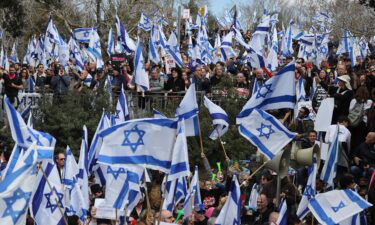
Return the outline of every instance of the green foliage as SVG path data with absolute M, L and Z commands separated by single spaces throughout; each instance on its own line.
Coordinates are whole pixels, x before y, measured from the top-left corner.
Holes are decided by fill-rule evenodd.
M 22 35 L 24 26 L 25 24 L 25 12 L 20 0 L 1 0 L 0 3 L 0 7 L 1 15 L 2 13 L 4 15 L 3 20 L 0 25 L 14 37 L 18 37 Z

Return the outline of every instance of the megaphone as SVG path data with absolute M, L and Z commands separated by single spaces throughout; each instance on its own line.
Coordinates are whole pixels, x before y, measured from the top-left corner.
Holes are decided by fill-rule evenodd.
M 302 149 L 297 143 L 298 142 L 294 142 L 292 145 L 291 154 L 291 165 L 293 168 L 297 168 L 312 165 L 314 156 L 315 157 L 317 164 L 318 169 L 320 165 L 321 155 L 319 145 L 317 144 L 309 148 Z
M 278 153 L 272 160 L 268 160 L 263 154 L 257 155 L 261 157 L 259 157 L 259 161 L 262 163 L 266 163 L 265 166 L 267 168 L 272 170 L 278 174 L 281 178 L 281 179 L 288 175 L 289 164 L 290 160 L 290 148 L 285 148 L 285 149 Z

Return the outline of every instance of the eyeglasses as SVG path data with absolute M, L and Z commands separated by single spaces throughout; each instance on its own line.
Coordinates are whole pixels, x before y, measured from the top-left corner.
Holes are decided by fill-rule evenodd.
M 61 158 L 58 160 L 62 161 L 66 159 L 65 158 Z

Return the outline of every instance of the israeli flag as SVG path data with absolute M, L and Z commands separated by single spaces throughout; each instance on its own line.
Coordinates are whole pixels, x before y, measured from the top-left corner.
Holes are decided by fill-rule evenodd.
M 77 175 L 77 182 L 81 190 L 83 198 L 82 211 L 82 221 L 85 221 L 87 213 L 89 209 L 90 200 L 89 198 L 89 194 L 88 171 L 89 167 L 88 162 L 89 162 L 88 157 L 88 134 L 86 126 L 84 126 L 83 129 L 83 137 L 82 139 L 80 152 L 78 165 L 79 171 Z
M 264 47 L 266 44 L 266 40 L 270 39 L 269 38 L 270 24 L 270 17 L 269 15 L 262 18 L 262 21 L 256 28 L 252 38 L 250 42 L 250 46 L 254 51 L 258 52 L 262 52 Z
M 65 224 L 63 217 L 65 211 L 64 202 L 64 192 L 58 172 L 56 164 L 47 161 L 43 161 L 42 166 L 46 177 L 44 177 L 43 173 L 39 172 L 37 177 L 37 181 L 34 194 L 31 201 L 30 207 L 30 211 L 32 216 L 37 224 L 42 224 L 61 225 Z M 47 183 L 47 178 L 48 180 L 49 183 Z
M 368 47 L 368 42 L 366 41 L 364 37 L 362 37 L 359 42 L 358 45 L 359 43 L 361 57 L 362 61 L 364 61 L 366 57 L 370 52 L 369 45 Z M 13 53 L 13 50 L 12 51 Z
M 90 35 L 92 30 L 95 29 L 93 30 L 97 31 L 97 28 L 75 28 L 73 32 L 75 38 L 78 42 L 89 43 L 90 41 Z
M 179 180 L 178 181 L 176 186 L 175 197 L 175 204 L 176 206 L 179 202 L 184 201 L 184 200 L 188 194 L 187 184 L 186 177 L 181 177 L 177 179 Z
M 343 221 L 355 215 L 372 206 L 372 204 L 368 202 L 355 192 L 349 189 L 343 190 L 335 190 L 319 194 L 317 194 L 315 198 L 311 199 L 308 206 L 314 216 L 320 224 L 327 225 L 333 225 L 338 224 Z
M 150 60 L 156 64 L 158 64 L 160 63 L 160 59 L 158 49 L 156 44 L 155 43 L 156 41 L 154 36 L 156 35 L 151 34 L 149 44 L 148 56 Z M 154 32 L 154 28 L 153 26 L 152 32 Z
M 140 20 L 138 24 L 138 28 L 143 30 L 147 32 L 151 30 L 152 26 L 152 23 L 150 19 L 143 13 L 141 13 L 141 15 Z
M 84 70 L 84 62 L 82 54 L 79 46 L 73 36 L 71 36 L 69 43 L 71 56 L 75 63 L 75 65 L 78 71 L 81 72 Z
M 46 45 L 47 43 L 46 47 L 47 46 L 53 47 L 49 44 L 53 43 L 58 45 L 62 43 L 62 39 L 55 25 L 53 23 L 52 18 L 50 15 L 49 19 L 45 36 L 45 40 L 44 41 Z M 47 47 L 47 52 L 51 52 L 52 49 L 48 48 Z
M 366 211 L 361 211 L 363 212 L 353 215 L 355 216 L 350 217 L 339 223 L 339 225 L 367 225 Z
M 231 184 L 230 193 L 229 191 L 228 197 L 216 220 L 215 225 L 223 225 L 234 224 L 238 225 L 241 224 L 241 209 L 240 194 L 241 196 L 240 187 L 236 175 L 234 175 Z
M 199 135 L 198 118 L 198 106 L 196 97 L 195 82 L 193 81 L 186 92 L 184 97 L 180 103 L 180 104 L 176 110 L 176 116 L 180 120 L 184 120 L 185 122 L 186 136 L 197 136 Z
M 9 124 L 11 129 L 12 137 L 13 139 L 19 147 L 26 149 L 28 148 L 35 142 L 37 146 L 38 160 L 46 159 L 53 159 L 53 155 L 54 149 L 56 143 L 56 139 L 52 136 L 46 133 L 41 132 L 27 126 L 25 122 L 19 112 L 17 112 L 13 106 L 9 101 L 9 100 L 5 95 L 4 99 L 5 107 L 8 117 Z
M 281 46 L 281 54 L 285 57 L 287 57 L 293 54 L 294 52 L 292 44 L 294 27 L 294 22 L 295 21 L 291 20 L 287 29 L 286 32 L 285 36 L 283 38 Z
M 294 70 L 295 70 L 294 62 L 291 63 L 282 68 L 277 74 L 265 82 L 263 86 L 253 95 L 245 105 L 242 110 L 237 117 L 237 124 L 241 123 L 241 120 L 249 115 L 250 115 L 251 111 L 256 108 L 264 110 L 268 110 L 284 108 L 289 108 L 294 109 L 295 104 L 296 100 L 295 81 L 295 74 Z
M 88 73 L 85 79 L 82 81 L 85 86 L 90 87 L 93 79 L 92 75 Z
M 257 201 L 259 194 L 258 189 L 257 191 L 258 185 L 257 183 L 254 183 L 252 187 L 250 196 L 249 200 L 248 207 L 253 210 L 256 211 L 257 207 Z
M 336 172 L 338 159 L 339 145 L 339 138 L 338 140 L 339 134 L 339 125 L 337 125 L 337 127 L 333 140 L 334 140 L 330 145 L 329 150 L 327 156 L 328 157 L 323 167 L 321 174 L 321 180 L 323 180 L 323 182 L 327 184 L 327 188 L 332 188 L 334 187 L 334 183 L 333 181 L 336 176 Z
M 59 45 L 58 58 L 59 61 L 63 66 L 67 65 L 67 64 L 69 60 L 70 54 L 69 49 L 69 45 L 67 43 L 63 42 Z
M 297 81 L 296 86 L 296 92 L 297 102 L 304 101 L 306 101 L 306 92 L 304 86 L 304 79 L 301 75 Z
M 167 119 L 139 119 L 137 120 L 131 120 L 114 126 L 100 132 L 99 135 L 103 140 L 103 141 L 97 162 L 107 165 L 121 165 L 130 168 L 135 165 L 142 166 L 148 168 L 162 171 L 169 174 L 172 178 L 177 173 L 183 172 L 187 169 L 186 164 L 186 159 L 180 157 L 176 162 L 174 149 L 177 132 L 177 123 L 175 120 Z
M 19 63 L 19 62 L 16 46 L 16 42 L 15 44 L 14 42 L 12 47 L 10 59 L 12 63 Z
M 129 112 L 126 99 L 125 93 L 123 87 L 122 87 L 118 100 L 116 107 L 115 114 L 115 124 L 117 124 L 121 123 L 130 119 Z
M 166 44 L 166 49 L 167 49 L 169 54 L 171 55 L 173 59 L 180 68 L 183 68 L 184 65 L 183 64 L 181 56 L 180 51 L 178 40 L 175 33 L 173 32 L 172 32 L 167 43 Z
M 103 67 L 104 65 L 101 49 L 100 38 L 96 30 L 92 29 L 90 35 L 90 40 L 88 49 L 87 49 L 90 54 L 90 57 L 94 60 L 96 61 L 96 68 L 98 69 Z
M 177 179 L 170 181 L 166 182 L 165 176 L 163 181 L 161 189 L 163 193 L 163 197 L 164 199 L 162 208 L 164 209 L 162 210 L 167 210 L 173 212 L 174 210 L 175 203 L 174 198 L 178 181 Z M 166 193 L 164 193 L 164 185 L 165 187 Z
M 205 96 L 204 97 L 204 104 L 207 109 L 208 109 L 212 120 L 213 120 L 214 130 L 211 132 L 210 137 L 212 140 L 216 140 L 220 135 L 220 137 L 225 134 L 228 130 L 229 124 L 229 120 L 228 116 L 224 110 L 219 106 L 215 104 L 211 101 Z
M 121 50 L 122 48 L 124 52 L 120 52 L 123 53 L 130 54 L 136 50 L 136 46 L 134 42 L 129 36 L 126 30 L 124 25 L 117 15 L 116 16 L 116 22 L 117 38 L 118 44 L 119 42 L 121 46 Z
M 269 159 L 272 160 L 282 149 L 286 145 L 295 138 L 296 134 L 291 132 L 286 128 L 282 124 L 279 120 L 262 110 L 258 109 L 253 109 L 249 116 L 240 121 L 239 130 L 240 134 L 248 140 L 254 145 Z
M 196 165 L 194 175 L 191 181 L 188 193 L 185 199 L 183 206 L 184 217 L 188 218 L 191 214 L 192 216 L 193 209 L 196 207 L 203 207 L 201 199 L 200 189 L 199 186 L 199 181 L 198 168 Z
M 162 54 L 163 55 L 165 55 L 165 51 L 166 52 L 168 51 L 167 44 L 167 40 L 165 34 L 164 34 L 162 26 L 159 26 L 158 31 L 159 29 L 159 37 L 158 42 L 161 48 Z
M 231 58 L 235 56 L 236 56 L 236 54 L 233 49 L 232 46 L 233 35 L 234 35 L 233 31 L 232 31 L 227 34 L 227 35 L 223 37 L 220 48 L 221 54 L 224 60 L 226 61 Z
M 113 36 L 112 27 L 111 27 L 109 31 L 108 37 L 108 41 L 106 42 L 108 42 L 107 51 L 108 56 L 112 56 L 111 55 L 115 54 L 115 48 Z
M 340 41 L 336 54 L 338 56 L 344 53 L 350 53 L 351 43 L 350 39 L 352 38 L 352 34 L 349 31 L 345 30 L 344 30 L 342 39 Z
M 224 61 L 223 57 L 220 50 L 221 42 L 220 34 L 217 34 L 215 41 L 213 56 L 213 63 L 221 62 Z
M 78 179 L 79 169 L 78 165 L 68 145 L 67 147 L 66 152 L 66 158 L 64 166 L 64 170 L 62 175 L 62 183 L 64 184 L 65 204 L 64 202 L 66 212 L 68 216 L 77 215 L 83 222 L 87 212 L 87 204 L 84 199 L 82 191 L 78 183 Z
M 270 51 L 266 59 L 267 64 L 267 68 L 271 71 L 276 71 L 276 70 L 278 66 L 278 40 L 276 26 L 274 26 L 274 29 L 272 35 L 272 39 Z
M 302 198 L 298 206 L 297 212 L 296 214 L 301 221 L 309 212 L 308 206 L 309 200 L 315 197 L 316 191 L 316 177 L 318 168 L 317 167 L 316 159 L 314 157 L 313 163 L 308 169 L 308 179 L 307 184 L 302 195 Z
M 136 52 L 134 60 L 134 66 L 135 68 L 134 73 L 134 77 L 135 85 L 136 83 L 143 93 L 144 92 L 148 91 L 150 89 L 149 84 L 149 78 L 147 73 L 145 70 L 144 64 L 145 64 L 143 55 L 142 50 L 142 48 L 140 40 L 138 38 Z
M 0 204 L 1 220 L 1 224 L 18 225 L 22 225 L 26 224 L 26 219 L 28 210 L 29 202 L 30 202 L 36 180 L 37 160 L 37 155 L 36 146 L 34 142 L 22 155 L 20 155 L 13 169 L 13 173 L 9 174 L 0 182 Z
M 285 198 L 280 205 L 279 214 L 276 224 L 279 225 L 287 225 L 288 220 L 288 216 L 287 205 Z
M 30 93 L 34 93 L 35 91 L 35 82 L 33 78 L 34 77 L 30 75 L 27 80 L 27 91 Z

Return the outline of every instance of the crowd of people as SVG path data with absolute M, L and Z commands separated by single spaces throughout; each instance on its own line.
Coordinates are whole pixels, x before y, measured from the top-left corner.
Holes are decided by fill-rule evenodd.
M 311 108 L 301 107 L 295 117 L 290 109 L 273 110 L 269 112 L 281 121 L 284 125 L 297 134 L 294 141 L 304 149 L 312 147 L 319 139 L 331 144 L 333 140 L 333 133 L 338 123 L 340 128 L 339 139 L 341 144 L 335 182 L 338 189 L 353 189 L 371 203 L 375 204 L 375 187 L 372 180 L 375 169 L 375 55 L 370 55 L 362 62 L 356 65 L 351 65 L 351 61 L 347 55 L 336 56 L 332 47 L 330 57 L 315 66 L 310 59 L 296 58 L 295 81 L 302 79 L 305 92 L 305 100 L 311 101 Z M 257 225 L 276 224 L 279 215 L 276 196 L 276 174 L 266 168 L 249 179 L 254 167 L 243 168 L 234 160 L 226 160 L 227 171 L 218 171 L 210 167 L 210 163 L 203 152 L 201 156 L 203 166 L 201 172 L 200 189 L 202 205 L 195 205 L 193 216 L 186 218 L 179 215 L 183 202 L 179 203 L 173 212 L 159 209 L 162 203 L 163 175 L 155 171 L 149 171 L 152 183 L 148 183 L 143 190 L 143 197 L 131 214 L 129 220 L 131 224 L 156 224 L 158 220 L 169 223 L 204 225 L 214 225 L 222 207 L 226 201 L 233 174 L 237 174 L 241 185 L 241 224 Z M 19 105 L 18 93 L 23 92 L 52 93 L 56 96 L 63 96 L 69 91 L 95 91 L 106 86 L 110 82 L 111 92 L 118 93 L 123 86 L 127 91 L 137 91 L 133 79 L 134 69 L 131 60 L 116 64 L 109 60 L 102 70 L 97 70 L 95 62 L 87 63 L 83 72 L 76 71 L 73 60 L 65 67 L 57 62 L 50 63 L 47 69 L 42 63 L 35 67 L 18 63 L 11 64 L 8 69 L 0 68 L 0 92 L 7 95 L 15 106 Z M 191 84 L 190 78 L 195 78 L 196 90 L 211 96 L 216 95 L 225 97 L 229 89 L 234 88 L 238 98 L 250 98 L 256 89 L 264 84 L 276 71 L 270 74 L 259 68 L 252 68 L 249 63 L 243 63 L 240 57 L 209 65 L 193 65 L 188 56 L 183 52 L 181 53 L 185 68 L 173 68 L 167 71 L 164 65 L 145 63 L 145 69 L 149 76 L 150 90 L 145 94 L 176 93 L 184 92 Z M 286 200 L 288 207 L 288 224 L 314 224 L 312 215 L 308 216 L 302 221 L 295 214 L 307 181 L 307 168 L 301 168 L 288 174 L 281 182 L 281 198 Z M 310 115 L 317 113 L 322 101 L 327 98 L 334 98 L 334 106 L 332 123 L 327 132 L 318 132 L 314 130 L 314 123 Z M 90 185 L 92 204 L 87 224 L 114 224 L 113 220 L 96 218 L 96 209 L 93 205 L 96 198 L 104 198 L 104 188 L 92 181 Z M 375 224 L 375 211 L 373 206 L 366 213 L 368 224 Z M 318 174 L 316 184 L 317 193 L 325 193 L 325 185 Z M 55 160 L 61 171 L 64 166 L 65 154 L 57 154 Z M 78 224 L 79 217 L 68 217 L 69 224 Z M 287 57 L 280 65 L 279 69 L 293 59 Z M 3 161 L 7 161 L 9 154 L 2 153 Z M 29 223 L 33 224 L 31 218 Z

